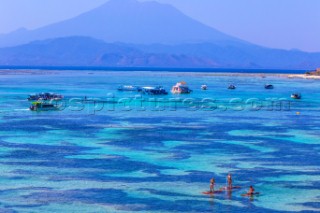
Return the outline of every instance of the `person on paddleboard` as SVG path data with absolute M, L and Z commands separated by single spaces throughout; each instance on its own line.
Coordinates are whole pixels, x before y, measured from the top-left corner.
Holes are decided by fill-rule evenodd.
M 232 177 L 230 173 L 229 173 L 227 177 L 227 181 L 228 187 L 227 185 L 228 189 L 232 189 Z
M 210 192 L 213 193 L 214 191 L 215 179 L 213 178 L 211 178 L 210 183 Z
M 254 190 L 253 186 L 250 186 L 249 190 L 247 194 L 250 195 L 254 195 L 255 193 L 255 188 Z

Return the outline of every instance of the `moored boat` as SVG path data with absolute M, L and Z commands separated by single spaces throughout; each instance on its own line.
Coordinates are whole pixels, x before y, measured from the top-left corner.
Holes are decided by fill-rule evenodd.
M 123 85 L 118 87 L 118 91 L 136 91 L 138 92 L 142 91 L 142 88 L 138 86 L 128 85 Z
M 236 86 L 232 84 L 230 85 L 229 85 L 228 89 L 232 90 L 236 89 Z
M 293 93 L 292 95 L 291 93 L 291 98 L 294 99 L 301 99 L 302 97 L 300 93 Z
M 142 93 L 149 95 L 167 95 L 168 93 L 162 86 L 158 86 L 156 87 L 142 87 L 141 90 L 142 88 Z
M 50 111 L 59 110 L 58 106 L 54 104 L 50 103 L 48 103 L 37 101 L 38 102 L 33 102 L 29 109 L 32 111 Z
M 274 89 L 274 86 L 270 84 L 266 84 L 265 87 L 265 89 Z
M 191 88 L 190 90 L 189 88 L 186 83 L 187 82 L 181 82 L 177 83 L 174 87 L 173 85 L 171 92 L 174 94 L 188 94 L 192 92 Z
M 203 90 L 207 90 L 208 88 L 208 86 L 206 85 L 201 85 L 201 89 Z

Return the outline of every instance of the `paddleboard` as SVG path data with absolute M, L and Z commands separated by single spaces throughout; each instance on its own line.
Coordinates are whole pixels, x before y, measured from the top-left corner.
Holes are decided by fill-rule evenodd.
M 247 194 L 242 194 L 242 196 L 246 196 L 249 197 L 261 194 L 258 192 L 256 192 L 252 194 L 245 193 Z
M 218 191 L 211 192 L 209 191 L 202 192 L 202 194 L 209 195 L 218 194 L 216 193 L 220 193 L 224 192 L 220 190 Z
M 239 189 L 242 187 L 238 186 L 234 186 L 230 189 L 229 187 L 225 187 L 221 188 L 221 190 L 228 191 L 232 191 L 234 189 Z

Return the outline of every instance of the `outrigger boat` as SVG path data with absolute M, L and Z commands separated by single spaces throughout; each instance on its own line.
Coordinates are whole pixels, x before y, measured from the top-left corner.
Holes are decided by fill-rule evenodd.
M 167 95 L 168 93 L 162 86 L 159 86 L 155 87 L 142 87 L 142 92 L 143 94 L 152 95 Z
M 48 111 L 59 110 L 58 106 L 54 104 L 48 103 L 37 101 L 38 102 L 33 102 L 29 109 L 32 111 Z
M 171 92 L 174 94 L 188 94 L 192 92 L 191 88 L 190 90 L 189 88 L 186 83 L 187 82 L 181 82 L 177 83 L 174 87 L 173 85 Z

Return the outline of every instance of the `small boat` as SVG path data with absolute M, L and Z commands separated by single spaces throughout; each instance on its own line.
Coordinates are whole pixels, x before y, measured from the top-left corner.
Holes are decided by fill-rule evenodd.
M 41 102 L 39 101 L 35 102 L 33 102 L 29 109 L 32 111 L 48 111 L 59 110 L 58 106 L 54 104 Z
M 301 99 L 302 97 L 300 93 L 293 93 L 292 95 L 291 93 L 291 98 L 294 99 Z
M 274 89 L 274 86 L 270 84 L 266 84 L 265 87 L 265 89 Z
M 141 90 L 142 88 L 142 92 L 143 94 L 152 95 L 167 95 L 168 93 L 162 86 L 159 86 L 155 87 L 142 87 Z
M 142 91 L 141 87 L 130 85 L 122 85 L 124 86 L 119 86 L 118 89 L 118 91 L 135 91 L 140 92 Z
M 201 85 L 201 89 L 203 90 L 207 90 L 208 88 L 208 86 L 206 85 Z
M 229 85 L 228 89 L 232 90 L 236 89 L 236 86 L 232 84 L 230 85 Z
M 35 101 L 42 100 L 49 101 L 53 100 L 58 101 L 62 100 L 64 97 L 61 95 L 53 93 L 39 93 L 37 94 L 32 94 L 28 96 L 30 97 L 26 98 L 30 101 Z
M 177 83 L 174 87 L 173 85 L 171 92 L 174 94 L 188 94 L 192 92 L 191 88 L 190 90 L 189 88 L 186 83 L 187 82 L 181 82 Z

